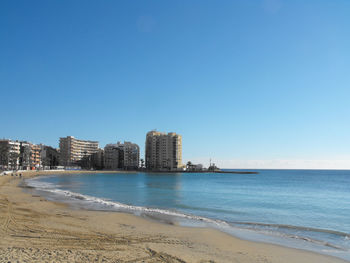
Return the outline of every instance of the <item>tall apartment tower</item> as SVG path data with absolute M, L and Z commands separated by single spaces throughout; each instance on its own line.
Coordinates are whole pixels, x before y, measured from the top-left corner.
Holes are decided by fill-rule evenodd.
M 151 131 L 147 133 L 146 137 L 145 154 L 146 168 L 150 170 L 176 170 L 182 168 L 182 136 L 172 132 L 167 134 L 165 133 L 155 131 Z
M 72 136 L 66 136 L 68 137 L 60 138 L 59 149 L 60 147 L 60 157 L 61 165 L 66 166 L 71 166 L 75 165 L 85 157 L 91 156 L 93 154 L 98 151 L 99 147 L 98 148 L 98 143 L 97 141 L 93 141 L 81 140 L 77 139 Z

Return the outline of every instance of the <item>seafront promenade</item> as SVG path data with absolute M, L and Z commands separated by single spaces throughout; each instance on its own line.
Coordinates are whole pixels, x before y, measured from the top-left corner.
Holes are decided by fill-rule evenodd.
M 23 184 L 23 179 L 39 175 L 48 174 L 44 172 L 25 172 L 22 178 L 8 175 L 0 176 L 0 220 L 1 224 L 0 233 L 0 262 L 35 262 L 57 261 L 62 262 L 203 262 L 315 262 L 345 262 L 338 259 L 309 252 L 266 244 L 244 241 L 212 229 L 183 227 L 155 222 L 131 215 L 122 213 L 75 210 L 64 204 L 48 201 L 34 193 L 26 192 L 19 186 Z M 72 171 L 68 173 L 79 173 L 79 171 Z

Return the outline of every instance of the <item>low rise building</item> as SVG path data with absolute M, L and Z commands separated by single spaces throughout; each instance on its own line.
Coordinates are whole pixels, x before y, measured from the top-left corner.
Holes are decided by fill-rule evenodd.
M 201 164 L 193 164 L 189 161 L 186 165 L 186 171 L 203 171 L 203 165 Z

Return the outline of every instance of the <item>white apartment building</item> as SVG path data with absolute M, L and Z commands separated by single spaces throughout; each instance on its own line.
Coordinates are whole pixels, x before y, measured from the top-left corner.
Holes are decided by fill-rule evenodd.
M 60 147 L 60 157 L 61 165 L 66 166 L 73 166 L 75 165 L 85 157 L 91 156 L 93 153 L 97 152 L 99 148 L 98 146 L 98 142 L 96 141 L 81 140 L 77 139 L 72 136 L 66 136 L 68 137 L 60 138 L 59 149 Z
M 20 147 L 20 142 L 7 139 L 3 139 L 1 140 L 0 141 L 0 168 L 5 169 L 11 169 L 15 170 L 18 169 L 19 165 Z
M 147 133 L 146 137 L 145 154 L 146 168 L 152 170 L 177 170 L 183 168 L 182 161 L 182 136 L 172 132 L 167 134 L 165 133 L 155 131 L 151 131 Z

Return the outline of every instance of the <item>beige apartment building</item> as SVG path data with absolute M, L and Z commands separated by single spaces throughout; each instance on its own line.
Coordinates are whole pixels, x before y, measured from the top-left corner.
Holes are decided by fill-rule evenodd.
M 182 161 L 182 136 L 178 134 L 172 132 L 168 133 L 168 134 L 156 131 L 151 131 L 146 134 L 145 156 L 146 168 L 150 170 L 178 170 L 183 168 Z
M 19 161 L 20 165 L 20 169 L 27 170 L 33 170 L 41 167 L 41 149 L 40 145 L 36 145 L 26 141 L 21 141 L 20 144 L 20 156 Z
M 60 157 L 61 165 L 66 166 L 73 166 L 75 165 L 85 157 L 88 157 L 97 152 L 99 148 L 98 143 L 97 141 L 80 140 L 75 138 L 72 136 L 66 136 L 68 137 L 60 138 L 59 149 L 60 147 Z
M 31 144 L 31 169 L 39 168 L 41 165 L 41 149 L 40 145 Z

